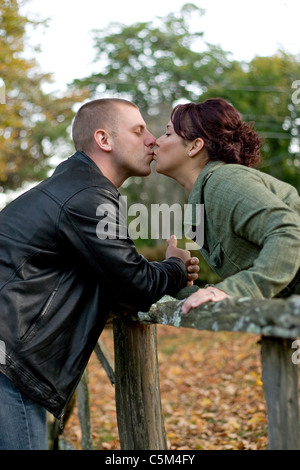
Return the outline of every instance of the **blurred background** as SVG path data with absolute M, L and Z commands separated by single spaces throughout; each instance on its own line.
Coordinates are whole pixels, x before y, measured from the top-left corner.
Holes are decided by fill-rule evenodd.
M 105 5 L 95 0 L 76 1 L 66 0 L 47 2 L 43 0 L 0 0 L 0 202 L 1 208 L 18 194 L 48 176 L 59 162 L 72 154 L 74 150 L 70 137 L 71 122 L 77 109 L 86 100 L 103 97 L 122 97 L 133 101 L 139 106 L 150 131 L 157 137 L 163 134 L 172 109 L 177 103 L 191 101 L 196 102 L 218 96 L 229 100 L 240 112 L 244 120 L 253 122 L 264 142 L 261 170 L 300 188 L 300 47 L 298 37 L 299 3 L 294 0 L 256 1 L 249 2 L 205 0 L 189 3 L 179 0 L 164 2 L 153 0 L 147 4 L 134 1 L 112 1 Z M 187 203 L 187 194 L 176 182 L 156 173 L 154 162 L 151 176 L 146 178 L 130 178 L 120 190 L 128 199 L 128 205 L 140 201 L 149 207 L 155 203 Z M 150 260 L 163 259 L 166 245 L 165 240 L 135 240 L 138 249 Z M 193 251 L 201 260 L 200 284 L 217 280 L 197 251 Z

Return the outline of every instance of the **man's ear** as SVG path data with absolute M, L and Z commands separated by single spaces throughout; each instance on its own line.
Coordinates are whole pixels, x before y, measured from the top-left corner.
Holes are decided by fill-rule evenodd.
M 205 145 L 204 140 L 201 138 L 196 138 L 193 142 L 189 152 L 189 156 L 192 157 L 196 156 L 204 147 Z
M 112 149 L 111 143 L 111 139 L 109 135 L 106 131 L 102 129 L 99 129 L 95 131 L 94 135 L 94 139 L 99 148 L 104 151 L 111 151 Z

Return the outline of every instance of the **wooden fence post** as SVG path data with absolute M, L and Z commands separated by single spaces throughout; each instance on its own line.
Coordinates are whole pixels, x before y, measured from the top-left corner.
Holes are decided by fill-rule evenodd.
M 88 381 L 89 383 L 88 372 L 88 368 L 86 368 L 84 373 L 81 379 L 77 389 L 78 407 L 78 415 L 81 426 L 82 435 L 81 439 L 82 443 L 82 450 L 92 450 L 92 439 L 90 419 L 90 411 L 89 392 Z
M 116 404 L 120 442 L 122 450 L 166 450 L 167 446 L 164 426 L 161 405 L 159 379 L 157 355 L 156 325 L 145 325 L 135 322 L 120 315 L 114 321 L 115 374 L 115 382 Z
M 293 349 L 291 349 L 292 340 L 282 338 L 262 336 L 262 349 L 261 347 L 262 361 L 262 375 L 267 406 L 268 418 L 268 437 L 270 450 L 299 450 L 299 414 L 298 391 L 298 367 L 292 361 L 292 357 Z

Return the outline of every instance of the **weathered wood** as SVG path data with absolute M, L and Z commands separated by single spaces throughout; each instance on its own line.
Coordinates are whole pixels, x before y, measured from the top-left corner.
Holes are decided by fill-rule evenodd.
M 88 374 L 88 368 L 86 368 L 84 373 L 77 388 L 78 410 L 78 415 L 81 427 L 82 434 L 81 439 L 82 450 L 92 450 L 92 439 L 90 419 L 90 413 L 89 392 L 88 381 L 89 383 Z
M 299 449 L 298 369 L 291 359 L 293 351 L 291 347 L 292 340 L 300 336 L 300 296 L 294 296 L 287 299 L 270 299 L 230 298 L 220 302 L 210 302 L 198 307 L 186 315 L 181 312 L 181 306 L 184 301 L 165 296 L 147 312 L 134 313 L 129 316 L 115 315 L 110 316 L 110 324 L 114 323 L 115 367 L 115 377 L 110 359 L 106 357 L 101 346 L 95 349 L 97 355 L 112 381 L 116 380 L 116 403 L 121 450 L 163 450 L 167 448 L 161 407 L 157 359 L 155 324 L 159 324 L 210 331 L 237 331 L 262 335 L 262 362 L 264 387 L 268 409 L 269 449 Z
M 274 450 L 300 450 L 299 433 L 299 415 L 298 392 L 298 367 L 292 361 L 292 357 L 293 349 L 291 348 L 292 340 L 288 339 L 269 337 L 262 337 L 262 375 L 265 394 L 267 404 L 269 449 Z
M 160 324 L 211 331 L 238 331 L 268 336 L 287 338 L 295 338 L 300 336 L 300 296 L 293 296 L 287 299 L 269 299 L 231 298 L 218 302 L 210 302 L 191 310 L 188 314 L 181 313 L 181 307 L 184 300 L 179 301 L 170 297 L 166 296 L 150 308 L 149 312 L 139 312 L 131 317 L 134 320 L 146 324 Z
M 293 339 L 300 336 L 300 296 L 293 296 L 287 299 L 270 299 L 230 298 L 220 302 L 213 302 L 207 303 L 192 310 L 187 314 L 182 314 L 181 307 L 184 300 L 179 301 L 166 296 L 150 308 L 149 312 L 139 312 L 132 316 L 132 320 L 146 324 L 160 324 L 211 331 L 237 331 L 257 334 L 262 336 L 262 362 L 264 387 L 268 411 L 269 449 L 299 449 L 299 415 L 298 392 L 298 372 L 297 365 L 293 364 L 291 344 Z
M 122 450 L 163 450 L 167 449 L 161 406 L 157 354 L 156 325 L 143 325 L 125 318 L 117 317 L 114 321 L 115 372 L 116 386 L 116 404 L 120 442 Z
M 113 361 L 110 356 L 109 353 L 101 339 L 98 339 L 98 341 L 94 349 L 96 355 L 99 361 L 106 372 L 107 375 L 109 379 L 112 384 L 115 384 L 115 377 L 113 365 Z

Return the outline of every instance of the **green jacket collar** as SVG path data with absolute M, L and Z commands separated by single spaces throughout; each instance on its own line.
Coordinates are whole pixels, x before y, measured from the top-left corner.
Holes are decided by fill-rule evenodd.
M 185 217 L 185 225 L 195 226 L 199 224 L 198 218 L 197 217 L 194 208 L 196 204 L 204 204 L 203 193 L 204 187 L 207 181 L 214 171 L 226 164 L 222 161 L 209 161 L 200 173 L 191 191 L 188 199 L 188 203 L 193 210 L 189 210 Z

